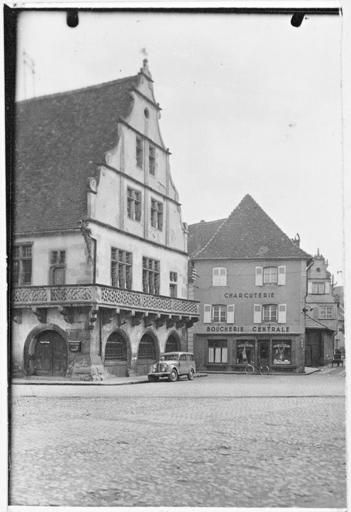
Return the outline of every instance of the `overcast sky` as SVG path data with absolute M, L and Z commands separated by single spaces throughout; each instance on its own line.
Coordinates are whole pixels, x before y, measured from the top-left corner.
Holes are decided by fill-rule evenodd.
M 108 81 L 137 73 L 142 63 L 142 49 L 146 48 L 155 88 L 156 99 L 162 107 L 161 130 L 165 143 L 171 150 L 171 172 L 180 195 L 184 221 L 190 223 L 227 217 L 248 192 L 290 237 L 300 233 L 302 248 L 313 255 L 318 249 L 329 259 L 330 269 L 340 283 L 341 276 L 335 274 L 342 269 L 342 164 L 341 139 L 341 19 L 336 16 L 309 16 L 298 29 L 291 26 L 289 16 L 276 15 L 201 14 L 81 13 L 79 27 L 67 28 L 65 13 L 28 11 L 20 15 L 18 35 L 18 71 L 17 98 L 21 99 Z M 23 68 L 22 55 L 24 49 L 35 62 L 35 89 L 28 66 Z

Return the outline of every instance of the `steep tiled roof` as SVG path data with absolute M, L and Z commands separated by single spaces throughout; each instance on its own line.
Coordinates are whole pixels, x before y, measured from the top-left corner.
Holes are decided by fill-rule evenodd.
M 217 220 L 208 222 L 202 221 L 198 223 L 194 224 L 188 226 L 189 230 L 188 241 L 188 252 L 190 256 L 197 251 L 207 243 L 207 242 L 213 235 L 219 227 L 226 219 Z
M 131 109 L 133 100 L 130 90 L 138 84 L 138 75 L 106 83 L 81 89 L 36 98 L 20 102 L 16 106 L 15 163 L 14 180 L 14 233 L 33 232 L 57 229 L 76 228 L 78 222 L 86 213 L 86 196 L 87 178 L 96 174 L 96 163 L 102 163 L 106 152 L 115 146 L 117 141 L 117 118 L 127 116 Z
M 193 254 L 194 259 L 218 259 L 222 258 L 243 259 L 297 258 L 306 259 L 310 259 L 310 256 L 291 241 L 288 237 L 272 220 L 254 200 L 250 195 L 246 195 L 230 215 L 224 222 L 218 221 L 217 229 L 204 245 Z M 188 226 L 190 230 L 199 225 Z

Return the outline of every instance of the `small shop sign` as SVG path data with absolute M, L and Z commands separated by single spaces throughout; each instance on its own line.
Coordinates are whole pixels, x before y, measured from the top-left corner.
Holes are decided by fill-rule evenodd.
M 80 352 L 81 344 L 81 342 L 79 341 L 69 341 L 69 348 L 70 352 Z

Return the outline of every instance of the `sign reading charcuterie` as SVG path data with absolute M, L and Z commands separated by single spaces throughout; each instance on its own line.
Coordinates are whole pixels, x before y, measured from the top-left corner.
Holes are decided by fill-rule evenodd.
M 234 292 L 228 292 L 224 293 L 224 298 L 229 299 L 253 299 L 270 298 L 274 298 L 274 292 L 251 292 L 253 293 L 246 292 L 242 292 L 238 293 Z

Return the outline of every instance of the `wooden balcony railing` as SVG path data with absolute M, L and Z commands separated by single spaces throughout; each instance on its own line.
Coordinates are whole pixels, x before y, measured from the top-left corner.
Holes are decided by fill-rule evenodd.
M 199 317 L 199 302 L 190 300 L 174 298 L 163 296 L 146 294 L 141 292 L 120 289 L 108 286 L 98 285 L 65 285 L 63 286 L 38 286 L 14 287 L 12 291 L 12 307 L 27 307 L 36 306 L 41 307 L 59 305 L 65 306 L 82 305 L 97 305 L 109 307 L 123 308 L 177 315 L 182 315 L 195 317 Z

